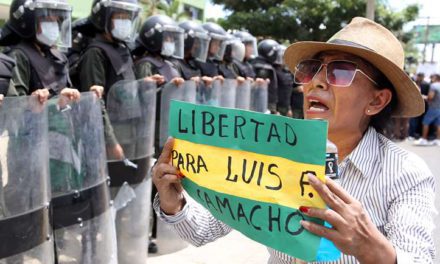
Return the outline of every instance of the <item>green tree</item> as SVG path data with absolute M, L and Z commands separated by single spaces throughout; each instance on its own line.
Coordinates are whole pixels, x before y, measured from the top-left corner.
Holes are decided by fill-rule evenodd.
M 293 42 L 301 40 L 308 40 L 325 41 L 349 22 L 354 16 L 364 16 L 366 11 L 366 0 L 265 0 L 261 1 L 255 0 L 240 1 L 230 0 L 214 0 L 213 2 L 217 4 L 223 4 L 227 10 L 232 11 L 230 15 L 224 19 L 220 19 L 219 23 L 227 29 L 248 29 L 253 35 L 264 38 L 270 37 L 282 42 Z M 376 5 L 376 21 L 393 31 L 402 41 L 407 42 L 411 36 L 403 32 L 402 28 L 405 23 L 415 19 L 418 15 L 419 7 L 416 5 L 409 6 L 400 12 L 394 12 L 388 8 L 383 1 L 379 1 Z

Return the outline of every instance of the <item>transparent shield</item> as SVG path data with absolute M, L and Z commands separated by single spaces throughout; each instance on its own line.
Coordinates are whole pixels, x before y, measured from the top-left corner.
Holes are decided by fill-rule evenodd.
M 135 160 L 153 155 L 154 153 L 154 134 L 155 124 L 156 102 L 156 84 L 142 79 L 134 81 L 120 81 L 114 84 L 110 89 L 107 96 L 107 111 L 117 139 L 124 151 L 125 158 L 131 160 Z M 115 157 L 108 157 L 108 161 L 116 161 Z
M 223 107 L 231 108 L 235 108 L 236 102 L 237 81 L 236 79 L 225 79 L 223 82 L 222 89 L 220 95 L 220 106 Z
M 255 82 L 251 89 L 251 110 L 253 111 L 265 113 L 268 109 L 268 86 L 267 82 L 259 83 Z
M 251 96 L 251 82 L 248 80 L 245 81 L 237 86 L 236 95 L 236 104 L 235 106 L 237 109 L 250 110 Z
M 47 127 L 47 108 L 38 102 L 36 97 L 6 97 L 0 105 L 0 228 L 9 232 L 0 232 L 0 240 L 3 244 L 0 248 L 0 263 L 23 263 L 27 259 L 32 260 L 36 263 L 45 263 L 53 257 L 53 246 L 47 247 L 46 243 L 52 244 L 52 234 L 50 226 L 48 209 L 50 198 L 48 141 Z M 29 230 L 29 226 L 34 227 Z
M 55 230 L 55 242 L 57 253 L 57 257 L 58 263 L 83 263 L 106 264 L 117 264 L 117 256 L 115 226 L 114 218 L 111 208 L 100 215 L 87 221 L 80 221 L 76 224 L 71 226 Z
M 103 124 L 98 121 L 102 120 L 101 106 L 99 100 L 93 92 L 82 93 L 79 102 L 69 102 L 67 98 L 62 97 L 57 100 L 51 100 L 48 107 L 49 117 L 49 136 L 50 140 L 49 145 L 50 165 L 52 192 L 54 197 L 67 194 L 94 186 L 106 179 L 107 174 Z
M 146 248 L 148 240 L 149 226 L 149 218 L 151 207 L 151 192 L 152 180 L 150 176 L 148 179 L 137 185 L 132 186 L 134 191 L 133 199 L 126 204 L 126 206 L 116 212 L 116 227 L 118 250 L 118 257 L 119 263 L 145 264 L 147 259 L 147 252 Z M 115 191 L 122 189 L 120 188 L 111 188 Z
M 194 38 L 194 42 L 191 51 L 191 53 L 194 59 L 201 62 L 206 62 L 209 46 L 210 41 L 210 37 L 206 34 L 196 32 Z
M 184 32 L 181 28 L 176 28 L 168 29 L 165 27 L 163 34 L 163 39 L 161 55 L 168 57 L 173 57 L 179 59 L 183 59 L 184 55 Z
M 196 86 L 194 81 L 185 81 L 183 85 L 177 86 L 172 83 L 165 84 L 162 90 L 161 100 L 160 121 L 160 125 L 159 146 L 162 147 L 166 141 L 168 137 L 169 113 L 171 100 L 177 100 L 191 102 L 196 102 Z
M 35 29 L 36 35 L 41 34 L 46 43 L 42 43 L 50 46 L 56 46 L 61 49 L 67 49 L 71 47 L 71 9 L 60 9 L 44 5 L 40 5 L 36 7 L 35 14 Z
M 214 106 L 220 106 L 221 95 L 222 91 L 223 84 L 221 80 L 214 80 L 210 86 L 201 86 L 200 91 L 200 97 L 203 104 Z

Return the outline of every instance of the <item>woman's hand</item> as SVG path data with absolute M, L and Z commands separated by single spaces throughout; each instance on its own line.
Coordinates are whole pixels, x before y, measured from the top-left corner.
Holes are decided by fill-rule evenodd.
M 181 179 L 183 176 L 179 171 L 179 170 L 171 165 L 171 155 L 174 143 L 174 139 L 170 137 L 167 141 L 157 162 L 153 168 L 153 181 L 158 191 L 160 198 L 160 206 L 163 212 L 169 215 L 174 215 L 181 211 L 184 205 L 185 201 L 182 193 L 183 189 L 181 183 Z
M 331 224 L 333 228 L 329 228 L 307 221 L 301 221 L 302 226 L 312 233 L 330 240 L 345 254 L 355 256 L 360 263 L 396 263 L 396 254 L 393 245 L 380 232 L 372 222 L 360 202 L 355 199 L 342 188 L 329 178 L 324 184 L 314 176 L 309 174 L 309 182 L 313 188 L 317 191 L 324 201 L 331 209 L 323 209 L 304 207 L 300 207 L 300 211 L 308 216 L 322 219 Z

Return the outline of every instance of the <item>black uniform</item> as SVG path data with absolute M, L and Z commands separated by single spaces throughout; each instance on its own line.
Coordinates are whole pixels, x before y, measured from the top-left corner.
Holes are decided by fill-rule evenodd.
M 294 78 L 290 71 L 281 65 L 274 65 L 275 70 L 277 75 L 278 85 L 278 98 L 277 107 L 278 113 L 279 111 L 281 115 L 287 115 L 287 112 L 291 110 L 290 101 L 292 95 L 292 91 L 294 84 Z
M 278 93 L 278 81 L 276 72 L 272 65 L 263 58 L 258 56 L 252 63 L 256 76 L 256 78 L 269 79 L 270 81 L 268 88 L 268 107 L 272 114 L 277 111 Z

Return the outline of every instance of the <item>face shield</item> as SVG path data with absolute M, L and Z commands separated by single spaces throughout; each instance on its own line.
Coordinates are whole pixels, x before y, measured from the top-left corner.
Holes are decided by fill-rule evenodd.
M 134 41 L 136 32 L 139 25 L 138 21 L 141 8 L 139 5 L 131 3 L 119 2 L 108 0 L 101 2 L 101 6 L 107 8 L 106 16 L 106 31 L 111 34 L 113 38 L 124 42 L 129 43 Z
M 38 1 L 31 3 L 31 9 L 34 9 L 35 15 L 35 27 L 36 39 L 43 44 L 50 47 L 55 46 L 61 49 L 66 50 L 71 47 L 71 13 L 72 9 L 70 5 L 66 3 Z
M 255 37 L 251 37 L 243 40 L 242 41 L 245 46 L 246 50 L 245 51 L 245 59 L 247 60 L 255 58 L 258 56 L 257 41 Z
M 199 32 L 193 32 L 191 38 L 192 36 L 194 40 L 191 49 L 191 56 L 196 60 L 204 63 L 206 60 L 208 53 L 210 40 L 211 40 L 208 34 Z
M 228 41 L 228 37 L 226 36 L 215 34 L 210 34 L 211 38 L 208 54 L 209 56 L 217 60 L 222 61 Z
M 286 48 L 285 46 L 279 46 L 277 49 L 277 57 L 274 63 L 278 65 L 283 65 L 284 63 L 284 55 Z
M 163 34 L 161 54 L 162 55 L 166 57 L 173 57 L 179 59 L 183 59 L 184 51 L 184 33 L 183 29 L 176 27 L 168 26 L 164 26 L 163 29 L 162 34 Z

